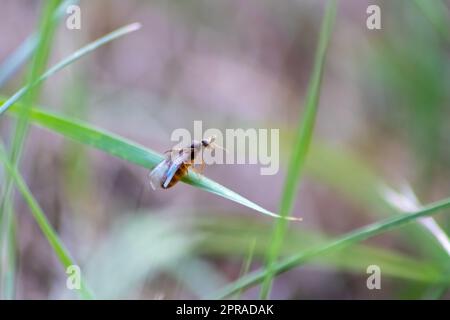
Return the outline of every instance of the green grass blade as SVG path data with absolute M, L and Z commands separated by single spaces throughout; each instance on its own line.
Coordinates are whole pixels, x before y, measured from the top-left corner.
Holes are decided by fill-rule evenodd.
M 29 67 L 29 71 L 27 77 L 27 85 L 34 83 L 45 67 L 51 50 L 51 46 L 56 27 L 56 20 L 52 19 L 60 3 L 60 0 L 49 0 L 42 5 L 42 10 L 39 20 L 39 31 L 37 35 L 37 41 L 35 53 Z M 8 252 L 7 259 L 9 265 L 15 265 L 15 250 L 10 250 L 10 241 L 15 242 L 11 234 L 13 224 L 15 224 L 15 218 L 12 214 L 14 207 L 12 200 L 14 196 L 11 177 L 7 176 L 4 192 L 2 194 L 0 207 L 1 231 L 1 250 Z M 11 155 L 11 161 L 16 168 L 20 160 L 20 156 L 27 132 L 28 126 L 28 106 L 33 105 L 38 99 L 41 88 L 33 86 L 32 90 L 27 90 L 24 100 L 24 106 L 21 111 L 14 131 Z M 5 297 L 10 298 L 15 294 L 10 289 L 15 287 L 10 285 L 5 288 L 2 287 L 5 282 L 3 273 L 1 273 L 0 285 L 2 286 L 1 290 Z M 14 279 L 14 270 L 9 270 L 9 274 L 10 284 Z
M 132 24 L 122 27 L 100 38 L 81 48 L 70 55 L 55 65 L 50 68 L 43 74 L 31 85 L 26 86 L 22 88 L 7 100 L 3 102 L 0 108 L 0 115 L 5 112 L 8 108 L 16 102 L 32 87 L 38 85 L 57 72 L 67 66 L 89 53 L 95 50 L 101 46 L 129 33 L 137 30 L 141 27 L 139 23 L 132 23 Z
M 282 218 L 287 220 L 296 221 L 301 221 L 301 218 L 291 217 L 282 217 L 258 205 L 235 192 L 208 178 L 204 177 L 201 178 L 196 174 L 189 172 L 188 176 L 182 180 L 183 182 L 199 188 L 203 190 L 217 195 L 238 203 L 254 210 L 258 211 L 263 214 L 269 216 L 276 218 Z
M 424 0 L 415 0 L 412 1 L 430 22 L 433 26 L 439 33 L 442 37 L 448 41 L 450 41 L 450 14 L 448 9 L 442 0 L 436 0 L 432 1 Z
M 43 11 L 40 18 L 40 22 L 37 45 L 32 61 L 31 60 L 26 86 L 27 90 L 24 90 L 23 94 L 16 98 L 15 102 L 23 96 L 24 96 L 24 103 L 15 128 L 13 139 L 11 155 L 12 163 L 17 166 L 20 161 L 20 157 L 23 145 L 27 134 L 28 124 L 28 110 L 33 104 L 39 100 L 40 91 L 40 87 L 38 82 L 39 76 L 45 69 L 49 57 L 56 28 L 56 21 L 52 17 L 55 13 L 60 3 L 60 0 L 48 0 L 43 7 Z
M 299 126 L 295 145 L 293 149 L 288 169 L 280 206 L 280 216 L 285 217 L 289 216 L 293 206 L 297 189 L 298 187 L 311 140 L 315 122 L 319 99 L 323 72 L 328 45 L 331 35 L 337 7 L 335 0 L 330 0 L 327 4 L 324 17 L 322 24 L 312 75 L 308 89 L 305 105 L 305 111 Z M 267 253 L 267 260 L 266 264 L 269 271 L 261 288 L 260 298 L 265 299 L 268 297 L 271 289 L 273 274 L 272 270 L 283 242 L 287 226 L 287 221 L 283 219 L 278 220 L 272 235 L 272 241 Z
M 415 257 L 406 255 L 396 250 L 381 248 L 367 244 L 357 244 L 323 256 L 318 256 L 310 261 L 311 268 L 320 269 L 330 269 L 352 272 L 358 274 L 365 273 L 368 261 L 379 266 L 384 271 L 382 275 L 410 281 L 434 284 L 450 283 L 450 278 L 445 276 L 446 267 L 440 263 L 424 261 Z M 259 222 L 241 217 L 235 218 L 220 215 L 212 217 L 207 214 L 209 210 L 203 214 L 196 209 L 195 213 L 200 217 L 194 221 L 195 233 L 203 236 L 198 246 L 197 252 L 202 256 L 215 258 L 228 257 L 245 258 L 248 253 L 247 248 L 251 243 L 255 242 L 253 253 L 254 260 L 259 261 L 264 257 L 271 240 L 267 235 L 270 225 L 264 221 Z M 334 239 L 319 231 L 308 228 L 292 228 L 287 231 L 285 243 L 279 257 L 288 257 L 297 253 L 322 244 Z
M 47 240 L 64 268 L 64 271 L 70 266 L 75 264 L 68 251 L 49 222 L 36 200 L 31 193 L 28 187 L 20 174 L 10 161 L 2 144 L 0 144 L 0 160 L 12 178 L 21 194 L 28 205 L 33 216 Z M 83 279 L 81 279 L 81 289 L 77 291 L 82 299 L 92 299 L 92 294 L 89 292 L 88 288 Z
M 1 242 L 2 243 L 1 258 L 4 263 L 1 267 L 5 270 L 2 270 L 2 280 L 3 282 L 2 287 L 4 299 L 13 299 L 15 294 L 15 272 L 17 263 L 16 258 L 16 219 L 12 219 L 8 225 L 1 226 L 4 231 L 4 237 Z M 5 207 L 5 211 L 8 217 L 14 217 L 13 206 L 11 202 L 7 202 Z
M 333 240 L 299 253 L 283 260 L 275 265 L 274 269 L 276 275 L 283 273 L 296 267 L 316 257 L 334 252 L 370 238 L 400 227 L 414 221 L 419 218 L 433 215 L 439 211 L 445 209 L 450 208 L 450 198 L 433 203 L 426 206 L 421 210 L 408 214 L 400 214 L 369 225 L 355 230 Z M 239 279 L 225 288 L 213 298 L 220 299 L 233 294 L 238 291 L 252 286 L 257 284 L 264 280 L 268 273 L 268 269 L 261 269 Z
M 109 154 L 146 168 L 151 168 L 155 166 L 164 159 L 162 155 L 133 142 L 111 133 L 91 126 L 82 122 L 56 115 L 52 113 L 37 109 L 30 109 L 30 121 L 38 125 L 76 141 L 103 151 Z M 279 216 L 265 209 L 233 191 L 205 177 L 200 177 L 196 174 L 190 173 L 183 181 L 189 184 L 243 205 L 266 215 L 279 218 Z M 10 113 L 17 114 L 21 108 L 15 105 L 10 108 Z M 292 217 L 287 218 L 291 220 L 299 220 L 298 218 Z

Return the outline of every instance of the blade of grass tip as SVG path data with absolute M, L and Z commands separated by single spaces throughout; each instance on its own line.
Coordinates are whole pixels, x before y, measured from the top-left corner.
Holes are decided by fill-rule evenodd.
M 2 142 L 0 142 L 0 160 L 3 164 L 5 169 L 9 173 L 30 209 L 32 215 L 52 248 L 65 271 L 69 266 L 76 265 L 69 252 L 66 248 L 49 222 L 46 216 L 29 189 L 24 180 L 13 164 L 9 161 Z M 80 290 L 76 290 L 82 299 L 92 299 L 93 297 L 84 280 L 82 278 Z
M 29 58 L 32 54 L 36 47 L 38 43 L 38 33 L 33 33 L 22 42 L 22 43 L 12 54 L 8 56 L 0 66 L 0 87 L 2 87 L 15 73 Z M 70 5 L 76 4 L 80 1 L 77 0 L 66 0 L 60 5 L 54 14 L 52 18 L 57 22 L 66 14 L 66 8 Z
M 69 65 L 89 53 L 95 50 L 101 46 L 106 44 L 120 37 L 132 32 L 136 31 L 140 29 L 141 25 L 140 23 L 132 23 L 116 30 L 92 42 L 76 51 L 53 66 L 49 69 L 43 74 L 31 85 L 26 86 L 22 88 L 18 91 L 1 105 L 0 110 L 0 115 L 4 113 L 7 109 L 21 98 L 30 88 L 39 84 L 60 70 Z
M 30 121 L 53 132 L 55 132 L 80 143 L 90 146 L 103 151 L 113 156 L 117 157 L 145 168 L 152 168 L 165 158 L 162 155 L 156 152 L 112 133 L 99 129 L 77 120 L 71 119 L 38 109 L 34 108 L 30 110 Z M 272 217 L 280 218 L 280 216 L 265 209 L 233 191 L 208 178 L 191 173 L 181 181 L 203 190 L 220 196 Z M 14 104 L 9 110 L 14 116 L 20 111 L 20 107 Z M 301 220 L 301 218 L 287 217 L 287 219 L 296 221 Z
M 61 1 L 57 0 L 49 0 L 43 4 L 42 10 L 39 21 L 39 29 L 36 50 L 32 60 L 27 78 L 27 84 L 33 84 L 38 76 L 44 69 L 47 62 L 56 25 L 56 21 L 52 17 Z M 15 218 L 12 214 L 15 205 L 12 202 L 13 197 L 12 180 L 8 174 L 6 181 L 6 185 L 5 192 L 2 196 L 0 207 L 2 224 L 2 233 L 1 250 L 8 252 L 8 260 L 15 260 L 15 250 L 10 250 L 9 242 L 11 238 L 11 224 L 15 223 Z M 29 91 L 24 100 L 24 106 L 17 121 L 13 138 L 11 157 L 11 162 L 17 166 L 17 162 L 19 161 L 23 143 L 27 132 L 28 124 L 27 116 L 29 108 L 39 96 L 39 87 Z M 1 293 L 8 297 L 12 297 L 13 292 L 4 290 L 6 289 L 2 285 L 6 283 L 5 279 L 6 275 L 1 272 Z M 12 274 L 15 270 L 10 270 L 9 278 L 14 277 Z M 12 210 L 5 211 L 9 206 Z M 11 261 L 10 265 L 16 263 Z M 6 288 L 11 288 L 11 286 L 6 286 Z
M 279 219 L 283 219 L 293 221 L 302 221 L 302 218 L 292 217 L 283 217 L 270 211 L 265 209 L 242 196 L 235 192 L 225 187 L 214 181 L 203 176 L 189 172 L 188 176 L 181 180 L 186 183 L 194 186 L 206 191 L 220 196 L 248 207 L 266 215 Z
M 450 208 L 450 198 L 448 198 L 425 206 L 420 210 L 412 213 L 404 214 L 399 214 L 352 231 L 337 238 L 320 245 L 287 258 L 277 263 L 273 269 L 276 275 L 286 272 L 302 264 L 315 257 L 339 250 L 354 244 L 382 234 L 403 226 L 420 218 L 430 216 L 444 209 Z M 240 290 L 247 288 L 262 282 L 270 271 L 267 268 L 258 270 L 240 278 L 227 286 L 216 295 L 210 298 L 221 299 L 229 296 Z
M 314 127 L 319 100 L 321 84 L 327 49 L 333 26 L 334 19 L 336 14 L 336 0 L 330 0 L 327 4 L 321 28 L 318 46 L 316 53 L 313 71 L 307 93 L 304 115 L 300 121 L 295 145 L 293 149 L 287 173 L 280 206 L 280 216 L 285 217 L 289 216 L 294 204 L 295 196 L 300 180 L 311 139 Z M 276 223 L 266 257 L 266 265 L 269 271 L 260 291 L 260 299 L 267 299 L 270 294 L 273 276 L 273 269 L 284 239 L 287 227 L 286 219 L 280 219 Z

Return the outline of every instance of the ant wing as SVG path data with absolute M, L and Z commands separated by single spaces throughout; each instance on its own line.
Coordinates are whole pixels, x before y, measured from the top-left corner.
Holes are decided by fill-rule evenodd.
M 175 174 L 182 164 L 188 161 L 190 154 L 190 149 L 182 149 L 176 153 L 178 154 L 173 154 L 173 150 L 169 150 L 172 154 L 158 164 L 149 174 L 151 187 L 154 189 L 157 187 L 167 188 L 169 184 L 173 178 Z
M 184 157 L 179 157 L 172 162 L 170 166 L 166 172 L 165 176 L 162 182 L 162 187 L 166 189 L 173 178 L 175 174 L 178 170 L 185 160 Z
M 151 186 L 155 191 L 156 187 L 161 187 L 163 181 L 167 171 L 169 169 L 170 165 L 170 160 L 166 159 L 162 161 L 149 173 L 150 183 Z

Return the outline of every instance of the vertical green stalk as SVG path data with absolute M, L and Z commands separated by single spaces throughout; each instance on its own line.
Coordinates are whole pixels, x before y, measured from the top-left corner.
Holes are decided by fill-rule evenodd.
M 14 295 L 15 284 L 15 278 L 16 260 L 14 259 L 15 255 L 16 243 L 16 230 L 15 219 L 9 224 L 9 228 L 4 235 L 8 237 L 5 241 L 5 245 L 4 250 L 0 251 L 2 255 L 1 258 L 2 263 L 5 265 L 3 283 L 5 295 L 4 296 L 8 299 L 12 299 Z M 14 214 L 11 202 L 8 202 L 5 209 L 8 216 L 13 216 Z
M 2 162 L 11 179 L 11 181 L 15 183 L 22 196 L 29 207 L 30 211 L 45 237 L 52 248 L 61 264 L 66 271 L 69 266 L 76 265 L 74 260 L 65 246 L 58 236 L 56 232 L 51 225 L 43 211 L 34 197 L 20 174 L 14 164 L 9 161 L 2 142 L 0 140 L 0 162 Z M 89 288 L 82 277 L 81 279 L 80 288 L 77 292 L 82 299 L 92 299 L 93 296 Z
M 0 246 L 2 261 L 2 266 L 0 272 L 0 294 L 6 298 L 13 298 L 14 294 L 14 272 L 13 268 L 15 264 L 15 248 L 11 248 L 11 243 L 16 243 L 12 236 L 14 235 L 12 226 L 15 225 L 15 218 L 13 214 L 14 209 L 13 202 L 14 194 L 12 186 L 12 178 L 9 174 L 6 179 L 6 186 L 2 195 L 0 208 L 1 230 Z M 52 18 L 60 3 L 60 0 L 49 0 L 44 2 L 45 4 L 41 13 L 37 47 L 31 63 L 27 78 L 27 85 L 34 84 L 41 74 L 45 69 L 49 55 L 52 41 L 57 22 L 57 20 Z M 20 158 L 28 128 L 29 111 L 31 107 L 38 99 L 40 90 L 40 86 L 34 86 L 26 92 L 14 133 L 10 157 L 11 162 L 15 167 L 19 167 Z
M 52 17 L 58 7 L 60 0 L 50 0 L 45 2 L 45 6 L 41 18 L 41 22 L 39 35 L 39 40 L 35 55 L 34 55 L 27 81 L 28 86 L 35 83 L 39 77 L 45 70 L 50 52 L 53 38 L 57 23 Z M 19 161 L 23 145 L 28 129 L 28 124 L 29 110 L 31 107 L 38 99 L 40 91 L 40 85 L 36 85 L 29 90 L 24 97 L 23 108 L 19 117 L 14 136 L 13 141 L 11 158 L 14 163 Z
M 296 136 L 297 137 L 290 161 L 280 204 L 279 215 L 284 219 L 278 219 L 272 234 L 272 239 L 266 257 L 266 264 L 267 272 L 261 288 L 260 295 L 260 299 L 267 299 L 270 293 L 273 279 L 275 275 L 275 266 L 277 258 L 283 242 L 287 227 L 287 220 L 285 218 L 289 216 L 293 206 L 302 171 L 308 151 L 314 127 L 320 93 L 321 84 L 326 54 L 327 49 L 336 13 L 336 0 L 330 0 L 327 4 L 324 17 L 321 28 L 318 46 L 315 57 L 314 67 L 308 89 L 305 105 L 305 111 L 303 116 L 300 121 Z

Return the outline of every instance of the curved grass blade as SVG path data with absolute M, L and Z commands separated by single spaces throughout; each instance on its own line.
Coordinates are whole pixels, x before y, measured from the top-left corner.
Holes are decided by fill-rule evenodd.
M 2 143 L 0 143 L 0 161 L 3 163 L 6 170 L 10 174 L 18 189 L 27 203 L 33 216 L 47 240 L 64 268 L 64 271 L 70 266 L 75 264 L 68 251 L 49 222 L 36 200 L 31 193 L 28 187 L 20 174 L 17 170 L 11 163 L 8 158 Z M 93 297 L 82 277 L 81 282 L 81 288 L 77 291 L 81 298 L 86 299 L 92 299 Z
M 155 166 L 164 159 L 162 155 L 154 151 L 114 134 L 88 125 L 76 120 L 70 119 L 41 110 L 32 108 L 29 115 L 30 122 L 37 124 L 49 130 L 60 134 L 68 138 L 103 151 L 109 154 L 127 161 L 149 169 Z M 280 218 L 280 216 L 263 208 L 242 196 L 210 179 L 196 174 L 190 173 L 182 181 L 186 183 L 243 205 L 271 217 Z M 11 113 L 17 114 L 20 110 L 19 106 L 15 105 L 10 108 Z M 288 217 L 286 219 L 299 221 L 302 218 Z
M 282 217 L 268 210 L 267 210 L 251 201 L 231 190 L 212 180 L 202 176 L 201 178 L 196 174 L 189 172 L 188 176 L 181 181 L 209 192 L 220 196 L 260 212 L 266 215 L 276 218 L 281 218 L 286 220 L 295 221 L 301 221 L 303 218 L 291 217 Z
M 294 204 L 295 197 L 308 152 L 314 127 L 318 106 L 322 79 L 325 62 L 326 54 L 336 12 L 337 5 L 335 0 L 330 0 L 327 4 L 321 28 L 318 46 L 315 58 L 313 71 L 307 93 L 305 105 L 305 111 L 299 125 L 296 140 L 290 160 L 285 183 L 280 204 L 280 216 L 285 217 L 289 216 Z M 278 220 L 272 235 L 272 241 L 267 253 L 266 264 L 269 271 L 261 288 L 260 298 L 264 299 L 268 298 L 271 288 L 273 275 L 271 271 L 278 256 L 284 239 L 287 227 L 286 219 L 282 219 Z
M 383 271 L 383 275 L 395 278 L 412 281 L 433 284 L 450 283 L 450 278 L 445 275 L 446 267 L 434 262 L 425 261 L 412 256 L 406 255 L 396 250 L 382 248 L 367 244 L 356 244 L 338 251 L 314 258 L 309 262 L 311 266 L 325 269 L 330 268 L 359 274 L 366 270 L 368 261 L 379 266 Z M 208 215 L 209 208 L 203 213 L 197 209 L 194 221 L 195 233 L 203 236 L 197 247 L 197 251 L 200 255 L 214 258 L 227 257 L 245 258 L 248 253 L 247 247 L 252 246 L 254 260 L 258 261 L 263 258 L 271 240 L 267 235 L 271 227 L 267 223 L 251 221 L 243 217 L 233 218 L 221 214 L 212 216 Z M 288 257 L 299 252 L 332 240 L 332 238 L 320 231 L 303 228 L 291 228 L 286 235 L 286 243 L 280 253 L 280 257 Z M 177 221 L 183 219 L 178 216 Z M 192 223 L 192 216 L 188 221 Z M 242 273 L 239 277 L 245 276 Z
M 330 253 L 368 239 L 386 232 L 400 227 L 414 221 L 419 218 L 433 215 L 439 211 L 445 209 L 450 208 L 450 197 L 438 202 L 432 203 L 413 213 L 404 214 L 400 214 L 380 221 L 355 230 L 333 240 L 299 253 L 283 260 L 275 265 L 275 275 L 281 274 L 294 268 L 316 257 Z M 268 273 L 268 269 L 261 269 L 252 273 L 237 280 L 226 287 L 212 298 L 219 299 L 224 298 L 231 295 L 240 290 L 250 287 L 259 283 L 264 280 Z
M 140 29 L 141 25 L 138 23 L 133 23 L 126 26 L 120 28 L 96 40 L 76 51 L 55 65 L 50 68 L 36 80 L 33 84 L 23 87 L 2 104 L 0 108 L 0 115 L 2 114 L 10 107 L 22 97 L 30 88 L 35 86 L 39 84 L 63 68 L 71 64 L 85 55 L 95 50 L 99 47 L 118 38 L 136 30 Z

